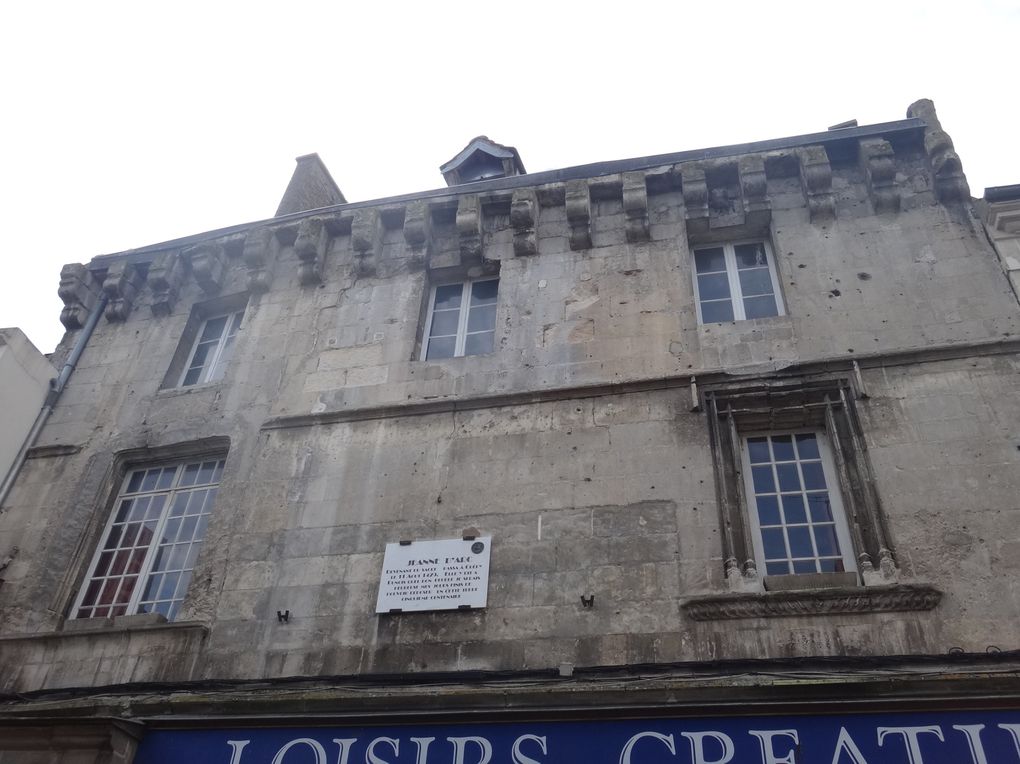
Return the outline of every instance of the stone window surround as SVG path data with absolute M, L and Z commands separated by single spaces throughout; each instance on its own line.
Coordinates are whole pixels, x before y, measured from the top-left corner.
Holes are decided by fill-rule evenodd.
M 492 280 L 501 281 L 499 263 L 486 261 L 478 265 L 428 269 L 422 292 L 421 309 L 419 313 L 418 328 L 414 354 L 411 361 L 424 362 L 449 361 L 470 356 L 464 354 L 431 360 L 426 358 L 435 297 L 437 287 L 459 283 L 463 284 Z M 499 333 L 501 310 L 499 292 L 497 292 L 496 307 L 496 317 L 493 328 L 494 336 L 492 353 L 499 349 L 500 331 Z
M 699 275 L 695 259 L 699 251 L 715 248 L 723 248 L 726 261 L 726 272 L 729 284 L 729 296 L 734 316 L 730 321 L 740 321 L 749 320 L 744 316 L 743 291 L 740 283 L 734 248 L 739 245 L 754 244 L 761 244 L 764 248 L 777 312 L 772 316 L 762 316 L 768 318 L 787 315 L 779 276 L 777 260 L 769 236 L 756 236 L 751 238 L 741 237 L 714 242 L 704 241 L 690 241 L 689 246 L 695 303 L 699 326 L 718 322 L 713 321 L 705 322 L 702 315 L 702 302 L 699 286 Z
M 165 619 L 155 613 L 110 618 L 74 619 L 72 609 L 81 589 L 88 583 L 86 576 L 107 527 L 110 515 L 114 510 L 125 477 L 133 469 L 150 465 L 218 458 L 227 459 L 231 444 L 228 436 L 212 436 L 203 439 L 156 446 L 125 449 L 114 454 L 109 467 L 95 466 L 106 473 L 101 477 L 96 508 L 82 534 L 83 539 L 68 567 L 68 573 L 59 589 L 54 607 L 64 614 L 59 626 L 60 630 L 123 629 L 166 623 Z M 186 593 L 181 610 L 186 608 L 188 597 Z M 86 475 L 87 484 L 91 476 Z
M 200 382 L 182 389 L 181 384 L 197 343 L 199 333 L 207 320 L 221 315 L 232 314 L 245 310 L 250 296 L 246 292 L 223 296 L 194 304 L 184 328 L 168 369 L 160 385 L 160 390 L 169 390 L 192 389 L 222 383 L 222 378 L 206 382 Z M 238 334 L 242 335 L 246 323 L 243 319 Z M 236 357 L 236 343 L 240 341 L 240 336 L 235 342 L 234 352 Z

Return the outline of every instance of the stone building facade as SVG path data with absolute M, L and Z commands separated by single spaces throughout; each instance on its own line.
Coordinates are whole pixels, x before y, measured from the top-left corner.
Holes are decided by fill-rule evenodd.
M 1004 231 L 974 205 L 960 162 L 929 101 L 915 103 L 904 120 L 747 144 L 527 174 L 517 151 L 480 137 L 442 168 L 451 186 L 431 192 L 348 204 L 316 156 L 302 157 L 276 217 L 69 265 L 60 274 L 66 333 L 57 360 L 85 348 L 0 513 L 0 559 L 14 549 L 0 591 L 0 762 L 100 761 L 337 762 L 824 762 L 1020 761 L 1020 587 L 1020 304 L 988 232 Z M 392 545 L 489 538 L 484 607 L 421 612 L 376 607 L 385 555 Z

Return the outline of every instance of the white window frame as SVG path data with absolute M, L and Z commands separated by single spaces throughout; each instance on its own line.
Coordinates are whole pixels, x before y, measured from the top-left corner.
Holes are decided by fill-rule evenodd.
M 433 285 L 430 290 L 428 306 L 421 346 L 420 360 L 427 360 L 437 290 L 442 287 L 460 284 L 463 288 L 458 319 L 458 325 L 455 344 L 454 358 L 465 357 L 465 346 L 468 334 L 467 327 L 470 310 L 471 292 L 474 284 L 481 282 L 500 281 L 500 276 L 494 275 L 459 281 L 449 281 Z M 495 350 L 495 330 L 498 323 L 494 317 L 493 328 L 493 350 Z M 499 289 L 497 284 L 496 312 L 498 317 L 498 299 Z
M 219 376 L 214 376 L 215 371 L 219 369 L 227 340 L 230 336 L 230 329 L 234 325 L 235 317 L 240 317 L 237 321 L 237 330 L 234 334 L 235 342 L 240 333 L 245 311 L 243 309 L 224 313 L 219 313 L 206 317 L 199 327 L 185 364 L 178 381 L 177 387 L 185 387 L 184 383 L 200 344 L 205 329 L 209 322 L 221 318 L 227 317 L 223 332 L 218 339 L 209 359 L 203 368 L 198 380 L 186 387 L 192 387 L 218 381 L 224 377 L 225 367 Z
M 760 576 L 779 575 L 810 575 L 805 573 L 771 574 L 767 572 L 764 550 L 764 544 L 756 500 L 748 444 L 748 440 L 757 437 L 772 437 L 790 435 L 812 434 L 816 438 L 831 509 L 833 514 L 835 530 L 846 573 L 858 573 L 857 554 L 850 531 L 841 491 L 841 486 L 834 462 L 832 446 L 825 431 L 809 428 L 789 430 L 771 430 L 741 433 L 740 440 L 742 475 L 747 516 L 750 524 L 756 563 Z M 800 474 L 801 482 L 803 491 L 803 474 Z
M 82 607 L 103 553 L 110 550 L 105 549 L 111 530 L 115 524 L 122 501 L 128 496 L 145 495 L 150 497 L 163 492 L 166 498 L 148 547 L 138 571 L 137 579 L 128 602 L 122 604 L 126 609 L 124 615 L 136 615 L 144 594 L 168 522 L 171 518 L 173 499 L 180 494 L 204 488 L 219 488 L 222 478 L 214 483 L 204 483 L 193 486 L 180 486 L 181 477 L 188 466 L 210 462 L 225 462 L 225 455 L 200 457 L 179 461 L 172 461 L 137 465 L 126 472 L 86 573 L 69 614 L 70 619 L 88 618 L 105 616 L 78 616 L 78 612 Z M 136 492 L 129 494 L 128 489 L 132 477 L 135 473 L 160 468 L 175 468 L 171 488 L 162 491 Z M 191 541 L 199 545 L 199 554 L 204 543 L 207 529 L 203 529 L 202 537 Z M 213 502 L 203 514 L 210 514 L 214 507 L 215 496 Z M 182 592 L 181 601 L 186 597 L 190 582 Z M 104 574 L 102 579 L 107 581 L 110 577 Z M 108 607 L 112 609 L 117 606 L 111 603 Z M 118 545 L 113 551 L 122 551 Z M 95 609 L 97 605 L 88 605 L 89 608 Z M 189 572 L 195 570 L 193 565 Z
M 730 297 L 734 315 L 733 321 L 747 321 L 743 301 L 743 295 L 739 280 L 735 251 L 736 246 L 747 244 L 761 244 L 765 252 L 777 308 L 777 316 L 785 316 L 785 308 L 776 267 L 776 259 L 767 239 L 747 239 L 717 243 L 706 243 L 690 247 L 692 275 L 697 315 L 699 325 L 706 325 L 702 313 L 702 304 L 698 282 L 698 274 L 695 253 L 699 250 L 723 247 Z M 712 323 L 727 323 L 725 322 L 708 322 Z

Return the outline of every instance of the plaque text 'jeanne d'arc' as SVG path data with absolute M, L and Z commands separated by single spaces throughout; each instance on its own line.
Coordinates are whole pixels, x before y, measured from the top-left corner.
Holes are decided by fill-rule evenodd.
M 478 537 L 469 539 L 452 539 L 428 540 L 388 544 L 386 548 L 376 609 L 377 613 L 448 610 L 486 607 L 491 537 Z

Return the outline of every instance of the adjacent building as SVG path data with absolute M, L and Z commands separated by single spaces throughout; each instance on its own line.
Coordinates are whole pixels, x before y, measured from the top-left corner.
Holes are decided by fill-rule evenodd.
M 0 557 L 9 556 L 0 597 L 0 762 L 220 762 L 224 764 L 638 762 L 959 762 L 1020 764 L 1020 355 L 1020 323 L 1009 213 L 1018 198 L 993 189 L 977 204 L 931 101 L 917 101 L 902 121 L 528 174 L 517 150 L 480 136 L 441 168 L 447 188 L 372 201 L 348 203 L 317 155 L 302 156 L 275 217 L 69 265 L 60 273 L 66 335 L 56 359 L 77 361 L 0 510 Z

